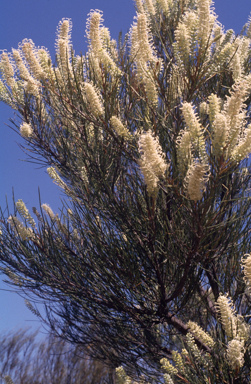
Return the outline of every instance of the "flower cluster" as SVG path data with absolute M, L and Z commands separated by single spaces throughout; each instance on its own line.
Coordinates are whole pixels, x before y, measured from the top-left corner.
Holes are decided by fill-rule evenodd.
M 192 158 L 192 154 L 191 149 L 192 149 L 190 132 L 186 130 L 182 130 L 179 136 L 176 141 L 177 147 L 177 159 L 178 163 L 179 177 L 184 178 L 186 174 L 188 168 L 191 163 Z
M 13 65 L 10 61 L 9 56 L 6 52 L 3 52 L 1 56 L 1 70 L 3 77 L 6 82 L 8 86 L 13 87 L 15 83 L 14 74 L 14 70 Z
M 226 114 L 222 113 L 217 113 L 212 120 L 212 127 L 213 135 L 212 139 L 213 149 L 214 155 L 219 158 L 222 154 L 227 143 L 227 141 L 229 134 L 229 126 Z
M 20 127 L 20 133 L 22 137 L 26 138 L 30 138 L 32 136 L 33 132 L 32 126 L 31 125 L 27 123 L 23 123 Z
M 141 153 L 141 157 L 139 161 L 139 164 L 145 180 L 149 194 L 153 195 L 157 192 L 158 188 L 157 184 L 159 179 L 164 176 L 165 171 L 167 170 L 168 166 L 165 160 L 165 157 L 160 146 L 157 138 L 154 138 L 151 131 L 141 134 L 138 142 L 139 152 Z
M 244 351 L 245 353 L 244 346 L 244 340 L 240 340 L 237 338 L 235 338 L 229 342 L 227 348 L 227 359 L 232 369 L 234 370 L 243 366 L 244 362 Z
M 45 79 L 46 77 L 46 73 L 45 73 L 38 57 L 38 53 L 32 40 L 30 40 L 25 39 L 22 43 L 21 48 L 24 54 L 26 60 L 29 65 L 31 71 L 34 76 L 37 80 Z
M 59 66 L 62 71 L 62 75 L 67 78 L 71 72 L 70 69 L 71 46 L 70 44 L 71 34 L 72 24 L 70 19 L 62 19 L 62 20 L 59 24 L 57 32 L 56 46 L 56 50 L 58 61 Z
M 30 214 L 26 206 L 22 200 L 21 199 L 16 202 L 16 207 L 20 215 L 21 215 L 34 229 L 36 225 L 34 220 Z
M 185 102 L 182 107 L 182 112 L 185 122 L 187 129 L 190 134 L 193 148 L 194 156 L 199 157 L 202 161 L 206 161 L 206 157 L 205 140 L 203 136 L 204 129 L 203 128 L 199 121 L 199 119 L 195 112 L 192 104 L 187 102 Z
M 212 17 L 210 13 L 210 8 L 211 0 L 198 0 L 198 18 L 199 22 L 198 29 L 198 38 L 200 42 L 201 48 L 205 49 L 208 42 L 208 36 L 210 36 L 211 23 L 210 16 Z
M 21 236 L 20 237 L 23 241 L 26 240 L 30 240 L 34 235 L 32 229 L 30 228 L 25 227 L 21 221 L 15 216 L 10 216 L 8 219 L 8 223 L 9 223 L 16 233 L 17 236 Z
M 119 69 L 105 47 L 108 43 L 109 46 L 113 45 L 110 41 L 110 35 L 108 30 L 102 26 L 102 20 L 103 22 L 102 13 L 96 10 L 91 12 L 88 20 L 87 21 L 87 36 L 89 40 L 89 59 L 93 66 L 98 77 L 101 76 L 101 70 L 100 65 L 104 66 L 105 69 L 110 71 L 111 75 L 112 74 L 120 75 L 120 71 Z
M 47 167 L 47 172 L 51 178 L 54 182 L 56 184 L 60 187 L 64 189 L 68 188 L 67 187 L 63 180 L 61 178 L 58 174 L 54 167 L 49 167 L 48 169 Z
M 213 347 L 215 343 L 211 336 L 209 336 L 207 332 L 206 332 L 197 324 L 195 322 L 189 321 L 187 324 L 187 326 L 192 333 L 199 339 L 204 343 L 210 347 Z
M 162 367 L 165 371 L 166 372 L 170 375 L 174 375 L 178 373 L 178 369 L 173 365 L 165 358 L 164 358 L 160 360 L 160 362 L 162 366 Z
M 119 384 L 138 384 L 138 383 L 131 380 L 126 374 L 122 366 L 121 366 L 117 368 L 116 369 L 116 383 Z M 151 384 L 146 382 L 145 383 L 145 379 L 143 382 L 146 384 Z M 141 383 L 142 383 L 141 379 L 140 382 Z
M 23 59 L 19 50 L 13 49 L 12 52 L 13 59 L 15 60 L 16 66 L 19 72 L 19 75 L 24 82 L 24 88 L 25 88 L 27 92 L 36 97 L 38 97 L 39 93 L 39 83 L 30 73 Z
M 194 162 L 189 166 L 188 170 L 184 183 L 186 187 L 189 198 L 195 202 L 201 200 L 203 196 L 203 193 L 206 189 L 206 184 L 209 178 L 209 167 L 202 163 Z
M 52 210 L 49 206 L 48 204 L 42 204 L 41 206 L 42 208 L 45 212 L 50 218 L 50 219 L 54 219 L 56 215 L 54 214 Z
M 251 74 L 236 81 L 230 93 L 223 105 L 219 98 L 215 94 L 211 94 L 208 99 L 208 112 L 210 125 L 212 133 L 212 147 L 215 157 L 219 157 L 224 154 L 224 158 L 233 160 L 239 162 L 251 153 L 251 127 L 246 125 L 246 116 L 245 105 L 244 103 L 248 96 L 251 89 Z
M 130 137 L 130 133 L 126 127 L 123 124 L 116 116 L 112 116 L 110 120 L 111 125 L 120 136 L 126 137 Z
M 248 254 L 244 256 L 248 256 L 246 258 L 242 258 L 242 264 L 244 272 L 244 279 L 247 286 L 250 287 L 251 285 L 251 254 Z
M 154 105 L 158 105 L 158 96 L 156 84 L 154 77 L 161 69 L 162 64 L 160 59 L 158 59 L 154 51 L 152 43 L 148 26 L 148 22 L 147 17 L 145 13 L 139 13 L 137 16 L 137 22 L 132 26 L 130 34 L 131 34 L 131 55 L 132 59 L 136 64 L 137 75 L 139 80 L 145 85 L 146 94 L 148 98 L 150 104 Z
M 86 82 L 84 85 L 84 91 L 88 104 L 90 107 L 91 112 L 95 117 L 99 117 L 103 115 L 104 113 L 104 108 L 101 101 L 100 97 L 97 90 L 95 88 L 91 83 Z
M 236 314 L 235 309 L 234 309 L 232 300 L 226 295 L 220 295 L 217 301 L 217 307 L 220 318 L 221 323 L 225 331 L 227 336 L 230 338 L 236 337 L 237 336 L 236 321 Z
M 182 180 L 184 177 L 184 184 L 189 198 L 195 201 L 201 200 L 201 199 L 206 188 L 206 184 L 209 177 L 209 169 L 206 150 L 206 145 L 204 137 L 204 130 L 197 116 L 191 103 L 185 102 L 182 107 L 182 111 L 186 128 L 181 131 L 176 141 L 179 176 Z

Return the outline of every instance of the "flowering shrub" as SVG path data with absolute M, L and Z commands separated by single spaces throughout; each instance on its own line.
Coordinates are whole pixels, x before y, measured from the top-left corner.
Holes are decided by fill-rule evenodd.
M 20 118 L 19 133 L 29 154 L 46 166 L 49 176 L 60 188 L 65 198 L 61 212 L 55 214 L 47 204 L 42 204 L 39 211 L 33 207 L 33 217 L 21 199 L 16 202 L 14 213 L 7 217 L 2 213 L 0 252 L 2 270 L 14 285 L 42 300 L 47 307 L 46 323 L 63 338 L 79 345 L 92 356 L 118 368 L 118 383 L 165 381 L 169 383 L 247 383 L 250 379 L 251 356 L 250 351 L 250 223 L 250 187 L 251 119 L 250 115 L 251 91 L 251 19 L 247 22 L 241 34 L 236 36 L 232 30 L 225 31 L 213 10 L 213 2 L 208 0 L 136 0 L 137 12 L 129 33 L 116 43 L 104 25 L 102 11 L 90 11 L 87 23 L 88 52 L 83 56 L 75 55 L 71 39 L 72 21 L 65 18 L 59 23 L 56 42 L 56 61 L 54 65 L 47 49 L 36 47 L 32 41 L 25 39 L 11 53 L 3 52 L 1 56 L 0 99 L 12 107 Z

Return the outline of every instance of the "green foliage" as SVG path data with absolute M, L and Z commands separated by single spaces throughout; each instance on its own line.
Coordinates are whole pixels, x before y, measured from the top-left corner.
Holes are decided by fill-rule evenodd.
M 250 99 L 251 84 L 250 21 L 238 37 L 230 30 L 225 32 L 213 11 L 210 0 L 137 0 L 137 17 L 128 35 L 116 45 L 103 25 L 101 11 L 92 11 L 87 23 L 88 51 L 85 56 L 76 56 L 70 43 L 71 21 L 66 18 L 59 23 L 56 45 L 56 63 L 53 67 L 48 51 L 36 48 L 32 41 L 24 40 L 12 54 L 3 53 L 1 59 L 2 82 L 0 99 L 12 106 L 20 116 L 20 127 L 16 126 L 25 143 L 23 147 L 30 158 L 48 167 L 48 174 L 61 189 L 65 199 L 60 213 L 55 214 L 46 204 L 41 205 L 41 212 L 33 208 L 35 222 L 21 200 L 17 202 L 14 214 L 7 218 L 2 215 L 2 230 L 0 246 L 2 269 L 11 284 L 46 304 L 46 322 L 56 334 L 87 351 L 90 356 L 104 361 L 114 369 L 122 365 L 126 371 L 123 381 L 140 379 L 152 382 L 163 380 L 160 360 L 169 367 L 163 378 L 168 383 L 245 383 L 249 381 L 250 366 L 250 258 L 242 259 L 250 250 L 250 168 L 248 158 L 251 152 Z

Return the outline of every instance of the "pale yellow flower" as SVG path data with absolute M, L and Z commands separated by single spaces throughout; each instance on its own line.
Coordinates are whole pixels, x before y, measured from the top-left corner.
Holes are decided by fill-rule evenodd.
M 141 157 L 139 161 L 139 164 L 144 177 L 147 188 L 149 193 L 154 195 L 158 189 L 157 183 L 158 185 L 159 178 L 163 177 L 166 170 L 167 170 L 168 166 L 165 160 L 165 156 L 160 146 L 157 138 L 154 138 L 151 131 L 147 131 L 149 132 L 141 134 L 138 142 L 139 152 L 141 153 Z
M 52 219 L 54 219 L 56 216 L 53 212 L 51 208 L 50 208 L 48 204 L 42 204 L 41 206 L 42 208 L 48 216 Z
M 206 189 L 206 184 L 209 178 L 209 169 L 207 165 L 202 163 L 196 162 L 195 161 L 189 166 L 188 171 L 185 180 L 185 184 L 187 191 L 188 196 L 191 200 L 196 201 L 198 201 L 202 199 L 203 195 L 203 193 Z
M 195 336 L 201 340 L 202 342 L 210 347 L 213 347 L 215 343 L 211 336 L 200 327 L 197 323 L 190 321 L 187 324 L 187 326 Z
M 30 124 L 26 123 L 22 123 L 22 125 L 20 127 L 20 133 L 22 137 L 26 138 L 30 138 L 32 136 L 33 132 L 32 126 Z
M 3 76 L 8 86 L 13 87 L 15 83 L 14 74 L 14 69 L 13 65 L 10 60 L 8 54 L 5 52 L 3 52 L 1 56 L 1 70 L 3 74 Z
M 90 107 L 91 113 L 96 117 L 102 116 L 104 113 L 104 108 L 97 90 L 95 88 L 91 83 L 87 83 L 87 81 L 84 85 L 84 90 L 86 97 L 87 100 Z
M 216 305 L 217 305 L 217 309 L 219 314 L 221 323 L 228 337 L 232 338 L 237 336 L 236 323 L 237 321 L 235 308 L 234 308 L 232 300 L 226 295 L 221 294 L 218 298 Z
M 16 207 L 20 215 L 34 228 L 35 228 L 35 222 L 33 218 L 31 216 L 24 202 L 20 199 L 16 202 Z
M 31 228 L 27 228 L 22 224 L 18 218 L 14 216 L 10 216 L 8 219 L 8 222 L 14 230 L 17 236 L 21 236 L 20 237 L 23 241 L 31 239 L 34 235 L 32 230 Z
M 123 124 L 116 116 L 112 116 L 110 120 L 111 125 L 120 136 L 126 137 L 130 137 L 130 133 L 126 127 Z
M 246 254 L 247 257 L 243 258 L 242 259 L 242 266 L 244 270 L 244 278 L 245 282 L 248 287 L 251 287 L 251 254 Z
M 71 54 L 71 44 L 70 44 L 72 24 L 71 20 L 63 18 L 60 22 L 57 29 L 56 48 L 56 52 L 58 56 L 59 65 L 62 70 L 63 77 L 64 76 L 68 78 L 72 71 L 71 70 L 70 62 Z
M 227 350 L 227 359 L 232 369 L 234 370 L 243 366 L 244 362 L 244 341 L 237 338 L 235 338 L 228 343 Z

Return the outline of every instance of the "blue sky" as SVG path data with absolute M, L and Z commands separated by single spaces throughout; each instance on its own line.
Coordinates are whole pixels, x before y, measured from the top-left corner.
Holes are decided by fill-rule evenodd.
M 9 51 L 13 48 L 17 48 L 19 42 L 26 38 L 31 38 L 37 46 L 44 46 L 48 48 L 53 59 L 54 55 L 55 34 L 58 23 L 62 18 L 71 18 L 73 23 L 72 38 L 73 46 L 77 54 L 86 51 L 86 40 L 85 33 L 87 16 L 91 9 L 101 9 L 104 13 L 104 25 L 110 29 L 112 38 L 117 38 L 119 32 L 126 33 L 132 24 L 135 13 L 133 0 L 70 0 L 6 0 L 1 3 L 0 42 L 0 49 Z M 18 143 L 22 143 L 22 139 L 7 126 L 9 118 L 14 116 L 12 110 L 0 102 L 0 142 L 1 146 L 0 155 L 0 205 L 3 209 L 6 205 L 5 196 L 7 196 L 10 208 L 12 211 L 12 188 L 14 188 L 15 200 L 22 199 L 30 210 L 34 206 L 39 207 L 38 194 L 38 186 L 40 190 L 42 203 L 47 203 L 56 211 L 60 204 L 60 193 L 50 180 L 44 169 L 32 164 L 19 160 L 25 160 L 26 156 L 18 147 Z M 0 280 L 0 331 L 29 326 L 36 328 L 40 325 L 37 320 L 25 306 L 24 300 L 15 293 L 8 292 L 9 287 Z M 215 11 L 219 16 L 219 21 L 228 29 L 232 28 L 237 34 L 246 22 L 251 11 L 251 2 L 247 0 L 215 0 Z

